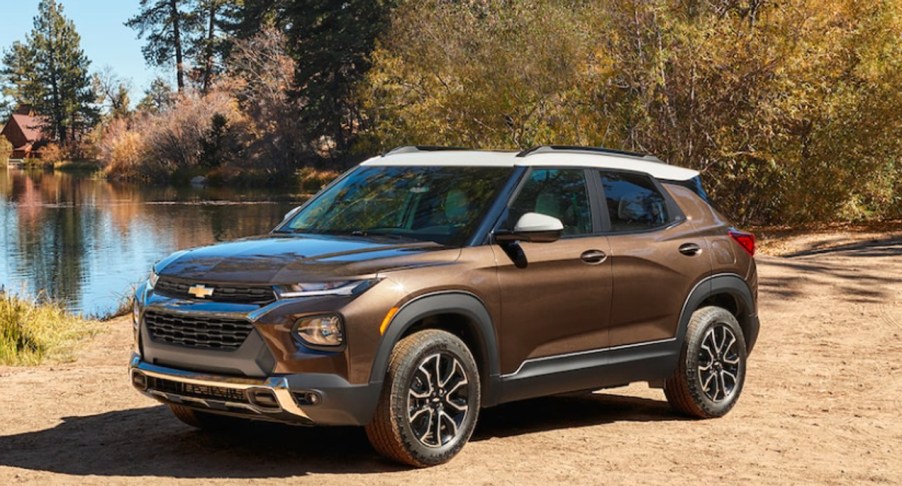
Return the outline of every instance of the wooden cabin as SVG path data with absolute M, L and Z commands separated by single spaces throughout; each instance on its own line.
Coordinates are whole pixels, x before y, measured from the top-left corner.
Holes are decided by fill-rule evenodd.
M 8 140 L 13 147 L 13 151 L 9 158 L 14 159 L 40 158 L 40 149 L 44 145 L 45 139 L 42 128 L 45 123 L 44 118 L 35 114 L 31 108 L 26 106 L 20 106 L 10 117 L 0 133 Z

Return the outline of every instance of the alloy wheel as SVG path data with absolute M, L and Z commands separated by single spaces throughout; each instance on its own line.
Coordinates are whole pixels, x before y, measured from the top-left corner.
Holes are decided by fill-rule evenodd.
M 408 393 L 408 421 L 415 436 L 422 445 L 432 448 L 442 447 L 456 438 L 460 427 L 464 422 L 469 411 L 468 379 L 464 368 L 458 359 L 450 353 L 440 352 L 427 356 L 421 361 L 412 378 Z
M 742 365 L 738 348 L 738 341 L 732 330 L 724 324 L 715 324 L 705 334 L 700 345 L 698 364 L 698 377 L 705 395 L 713 402 L 718 403 L 730 399 L 737 389 L 742 369 Z

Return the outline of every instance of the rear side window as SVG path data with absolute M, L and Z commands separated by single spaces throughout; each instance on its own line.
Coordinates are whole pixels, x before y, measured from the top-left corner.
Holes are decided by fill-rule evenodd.
M 670 222 L 671 218 L 668 212 L 666 200 L 649 176 L 631 173 L 601 171 L 600 175 L 611 226 L 612 232 L 631 232 L 648 230 L 663 226 Z

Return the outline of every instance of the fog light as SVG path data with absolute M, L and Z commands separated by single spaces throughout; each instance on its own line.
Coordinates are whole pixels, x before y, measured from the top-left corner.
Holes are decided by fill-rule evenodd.
M 329 347 L 340 346 L 344 341 L 342 319 L 337 315 L 332 314 L 330 315 L 324 315 L 305 317 L 298 320 L 294 327 L 294 333 L 297 338 L 304 343 L 316 346 L 324 346 Z
M 132 382 L 134 387 L 142 391 L 147 389 L 147 377 L 143 373 L 137 372 L 132 372 Z
M 315 392 L 306 391 L 304 392 L 294 392 L 293 394 L 298 405 L 301 406 L 307 405 L 312 406 L 318 405 L 321 401 L 320 395 Z

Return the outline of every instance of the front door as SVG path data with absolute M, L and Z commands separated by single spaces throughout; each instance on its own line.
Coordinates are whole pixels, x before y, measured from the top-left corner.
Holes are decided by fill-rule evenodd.
M 520 243 L 517 251 L 521 251 L 522 258 L 519 262 L 497 244 L 493 245 L 497 263 L 502 299 L 501 346 L 502 374 L 514 374 L 525 360 L 597 349 L 607 346 L 606 322 L 610 313 L 612 276 L 607 237 L 600 234 L 600 219 L 593 216 L 587 175 L 595 172 L 579 169 L 536 169 L 531 170 L 509 208 L 507 216 L 501 226 L 510 230 L 523 213 L 535 212 L 559 218 L 564 224 L 563 238 L 553 243 Z

